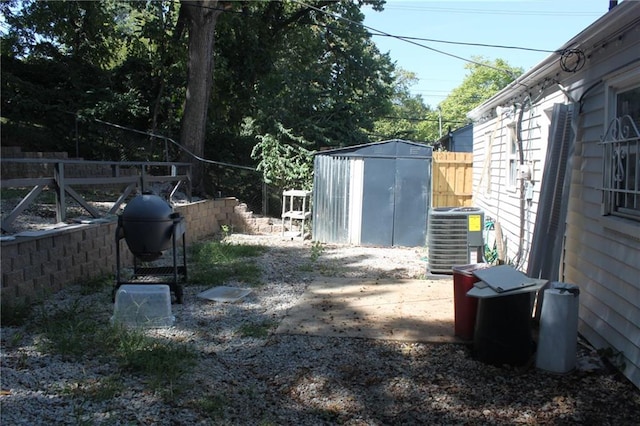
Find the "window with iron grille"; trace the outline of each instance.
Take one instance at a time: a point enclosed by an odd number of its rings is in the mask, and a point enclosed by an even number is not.
[[[603,192],[603,214],[608,215],[614,215],[640,221],[640,79],[636,73],[633,79],[620,79],[607,87],[609,119],[607,129],[602,141],[604,149]]]

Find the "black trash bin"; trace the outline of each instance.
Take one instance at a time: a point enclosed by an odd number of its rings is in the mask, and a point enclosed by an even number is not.
[[[499,365],[507,364],[512,365],[522,365],[528,362],[535,349],[532,330],[532,299],[535,295],[547,282],[546,280],[532,279],[508,265],[501,265],[490,268],[474,271],[474,275],[481,279],[466,295],[479,298],[478,303],[474,340],[474,354],[477,359],[488,364]]]
[[[521,293],[510,295],[479,299],[474,337],[474,345],[473,352],[475,358],[488,364],[497,365],[524,365],[533,354],[535,346],[532,335],[531,312],[531,293]]]

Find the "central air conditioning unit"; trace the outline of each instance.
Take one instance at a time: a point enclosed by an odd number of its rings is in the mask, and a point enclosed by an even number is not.
[[[474,207],[445,207],[432,209],[429,216],[428,233],[428,248],[429,272],[434,273],[441,273],[452,274],[452,266],[479,263],[483,261],[483,241],[484,213],[481,209]]]

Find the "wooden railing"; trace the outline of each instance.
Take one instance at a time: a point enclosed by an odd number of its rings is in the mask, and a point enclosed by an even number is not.
[[[13,221],[31,205],[45,188],[53,188],[55,192],[56,218],[57,222],[64,222],[67,217],[67,194],[94,218],[99,218],[103,215],[72,187],[75,186],[107,186],[124,185],[123,190],[107,214],[114,214],[136,188],[141,192],[148,190],[154,182],[168,182],[172,184],[172,189],[166,197],[169,202],[178,189],[183,185],[188,198],[191,199],[191,163],[151,162],[117,162],[51,159],[11,158],[0,160],[3,168],[14,163],[26,163],[24,169],[28,170],[30,165],[36,170],[43,168],[53,175],[42,177],[23,177],[13,176],[0,180],[0,188],[31,188],[9,214],[2,218],[1,227],[3,232],[11,232]],[[74,168],[88,170],[84,176],[78,176],[77,170],[69,177],[65,177],[65,170]],[[97,169],[110,169],[110,176],[98,176]],[[97,171],[92,177],[91,168]]]

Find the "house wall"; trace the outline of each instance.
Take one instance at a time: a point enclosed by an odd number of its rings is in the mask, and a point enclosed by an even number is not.
[[[485,218],[492,218],[501,229],[504,249],[503,261],[510,263],[517,263],[518,269],[526,270],[531,240],[535,225],[538,204],[540,196],[540,183],[542,178],[551,121],[550,116],[554,103],[566,103],[566,98],[560,91],[553,91],[532,106],[527,106],[523,115],[522,130],[524,161],[532,171],[533,192],[531,202],[525,202],[524,209],[521,213],[521,193],[518,180],[515,185],[511,185],[509,176],[510,160],[514,159],[519,163],[519,157],[509,153],[513,129],[520,113],[512,108],[485,122],[474,124],[473,184],[474,192],[473,206],[482,208],[485,212]],[[524,229],[524,244],[520,244],[521,229]],[[521,227],[521,216],[524,221]]]
[[[472,126],[465,126],[464,128],[454,131],[452,136],[451,143],[450,152],[472,152],[473,148],[473,131]]]
[[[581,289],[579,332],[598,348],[611,348],[622,356],[615,362],[624,365],[623,373],[640,388],[640,222],[602,215],[603,148],[600,142],[607,128],[605,89],[608,75],[618,69],[637,75],[640,70],[636,61],[636,67],[632,69],[624,66],[638,57],[640,49],[640,32],[636,30],[615,43],[612,49],[601,49],[593,54],[591,65],[579,81],[575,81],[571,89],[583,97],[582,110],[578,118],[578,131],[571,173],[571,187],[569,198],[563,269],[563,280],[579,284]]]
[[[581,45],[587,52],[584,66],[575,72],[562,73],[552,69],[545,74],[539,69],[530,71],[540,79],[559,79],[563,88],[554,85],[536,104],[531,116],[525,111],[524,129],[532,129],[525,139],[525,155],[534,160],[533,174],[535,182],[527,234],[533,233],[540,195],[539,190],[549,138],[550,112],[554,103],[573,104],[575,137],[573,154],[569,160],[569,190],[562,195],[568,203],[559,280],[578,285],[580,289],[579,333],[597,348],[609,348],[619,355],[613,360],[636,386],[640,387],[640,223],[632,220],[603,215],[603,147],[600,143],[608,125],[606,91],[607,78],[625,72],[639,76],[640,24],[637,18],[640,8],[639,3],[623,2],[626,12],[615,15],[617,20],[594,26],[580,35],[589,41]],[[502,225],[508,258],[513,260],[517,245],[519,204],[517,194],[507,189],[507,150],[506,123],[497,118],[474,124],[474,205],[482,208]],[[516,86],[512,91],[514,99],[524,90]],[[488,109],[480,107],[477,112],[486,116]],[[526,263],[519,269],[526,270]]]

